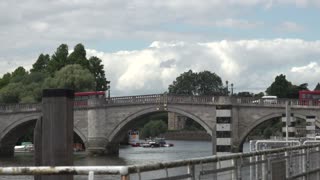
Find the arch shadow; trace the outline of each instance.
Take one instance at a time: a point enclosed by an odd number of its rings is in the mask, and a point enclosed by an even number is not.
[[[29,115],[15,121],[5,128],[0,134],[0,145],[9,146],[13,146],[13,148],[15,144],[21,136],[21,135],[25,134],[26,129],[30,128],[34,128],[36,124],[37,120],[41,118],[41,115]],[[85,147],[84,148],[88,147],[87,146],[87,140],[83,133],[76,127],[73,128],[74,133],[82,142]]]
[[[274,118],[281,118],[283,113],[272,113],[262,117],[254,122],[240,138],[239,141],[240,143],[238,147],[238,152],[242,152],[243,145],[248,135],[257,127],[261,124],[265,122]],[[306,115],[301,114],[297,113],[296,113],[295,112],[293,117],[298,117],[296,118],[304,119],[305,121]]]
[[[206,131],[208,133],[211,135],[212,135],[212,130],[208,124],[207,124],[201,119],[197,116],[193,114],[187,112],[177,108],[169,107],[165,110],[161,110],[154,108],[156,107],[150,107],[152,108],[147,108],[134,113],[125,118],[118,124],[116,126],[113,131],[112,131],[108,137],[108,142],[115,142],[116,137],[121,133],[126,126],[126,125],[140,117],[141,117],[148,114],[159,112],[172,112],[180,114],[185,116],[195,121],[201,125]]]

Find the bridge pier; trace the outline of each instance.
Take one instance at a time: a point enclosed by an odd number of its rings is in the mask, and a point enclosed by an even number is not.
[[[104,138],[90,138],[88,142],[87,153],[89,155],[95,156],[112,155],[118,155],[119,153],[119,143],[115,143],[107,142],[108,141]]]
[[[118,155],[119,153],[119,143],[113,143],[109,142],[107,145],[106,150],[106,155]]]
[[[87,154],[89,155],[100,156],[108,154],[108,140],[106,137],[105,133],[105,129],[100,127],[106,127],[108,126],[106,118],[106,110],[102,108],[99,108],[100,100],[95,98],[94,99],[90,99],[88,100],[88,104],[93,107],[97,107],[98,108],[90,109],[88,111],[88,135]]]

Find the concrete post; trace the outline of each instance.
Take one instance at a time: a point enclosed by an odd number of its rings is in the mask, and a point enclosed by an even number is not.
[[[41,166],[72,166],[73,164],[73,107],[74,91],[65,89],[44,89],[43,92],[42,108],[43,116],[41,126],[41,144],[40,142],[41,150]],[[53,180],[57,179],[62,180],[73,180],[73,175],[62,175],[56,176],[50,175],[52,176],[41,176],[41,180]],[[35,156],[39,156],[37,153]]]

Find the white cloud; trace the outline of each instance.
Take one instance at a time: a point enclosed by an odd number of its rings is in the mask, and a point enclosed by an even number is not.
[[[258,40],[220,41],[201,43],[175,42],[154,42],[147,49],[132,51],[121,51],[113,53],[98,52],[94,50],[88,50],[88,55],[95,55],[101,58],[105,66],[107,76],[111,82],[114,95],[142,94],[159,93],[164,92],[177,76],[190,69],[197,71],[209,70],[216,73],[221,77],[223,81],[227,80],[231,83],[234,83],[235,91],[263,91],[274,81],[274,77],[282,73],[287,75],[287,79],[295,84],[309,83],[311,90],[320,80],[316,78],[320,76],[319,64],[314,63],[320,59],[320,41],[305,41],[297,39],[275,39],[273,40]]]
[[[315,87],[315,83],[316,83],[320,82],[320,65],[316,62],[309,62],[311,63],[300,66],[296,67],[292,67],[289,73],[290,77],[294,78],[296,81],[304,83],[308,83],[312,86],[309,86],[309,89],[314,89]]]
[[[207,40],[209,34],[194,32],[187,28],[185,33],[173,31],[165,28],[175,25],[195,26],[204,28],[210,25],[217,25],[222,27],[239,28],[252,28],[264,24],[258,20],[254,20],[250,21],[241,17],[240,14],[250,15],[250,10],[257,8],[266,6],[272,2],[273,6],[285,4],[300,4],[313,5],[316,1],[270,0],[212,0],[207,1],[189,0],[162,1],[136,0],[129,1],[125,0],[92,1],[84,0],[59,0],[57,1],[41,0],[15,1],[0,1],[0,41],[2,42],[0,46],[0,54],[7,53],[13,56],[16,54],[7,51],[11,49],[27,49],[31,47],[44,47],[53,49],[62,43],[73,44],[80,42],[86,44],[99,41],[122,40],[144,40],[149,42],[157,40],[164,41],[178,40],[179,41],[202,41]],[[209,36],[213,39],[221,39],[221,36],[212,32]],[[288,24],[291,28],[295,28],[292,24]]]
[[[320,67],[316,62],[312,62],[308,64],[309,65],[299,67],[295,67],[291,68],[291,72],[296,73],[305,73],[307,72],[316,73],[320,71]]]
[[[239,89],[247,89],[268,86],[275,76],[280,73],[288,73],[288,77],[294,77],[294,73],[289,70],[294,67],[302,67],[319,60],[319,51],[320,47],[318,41],[306,41],[298,39],[277,39],[265,40],[261,39],[230,41],[222,39],[240,39],[262,35],[270,29],[254,14],[257,9],[281,6],[311,7],[320,5],[318,0],[209,0],[205,1],[193,0],[160,0],[156,1],[144,0],[103,0],[99,1],[77,0],[32,0],[24,1],[0,1],[0,73],[11,71],[20,66],[30,68],[40,53],[53,53],[56,47],[63,43],[68,44],[70,48],[77,43],[83,43],[88,49],[88,54],[96,55],[102,58],[106,68],[107,75],[111,80],[115,93],[122,94],[156,93],[165,91],[170,83],[181,73],[190,69],[201,71],[206,69],[218,73],[223,79],[235,83],[235,87]],[[93,48],[102,49],[120,40],[124,46],[131,43],[140,42],[154,42],[144,49],[132,51],[120,51],[111,53],[94,50]],[[304,27],[294,22],[288,21],[280,25],[279,30],[289,32],[303,32]],[[218,28],[213,29],[217,26],[227,28],[241,28],[246,30],[262,26],[266,27],[264,31],[249,31],[225,32]],[[296,77],[297,83],[305,81]],[[317,80],[313,79],[308,83],[313,84]],[[244,18],[250,16],[251,21]],[[133,44],[130,49],[135,49]],[[213,41],[218,39],[223,41]]]

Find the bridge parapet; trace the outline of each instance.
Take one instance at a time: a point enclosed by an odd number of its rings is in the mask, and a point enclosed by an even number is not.
[[[108,100],[108,104],[136,104],[153,103],[159,103],[162,99],[162,94],[152,94],[150,95],[145,95],[131,96],[113,97]]]
[[[76,101],[75,100],[74,109],[89,108],[93,108],[99,106],[112,106],[125,105],[148,104],[156,104],[160,105],[175,104],[186,104],[209,105],[239,105],[262,106],[269,106],[284,107],[286,102],[289,102],[290,106],[295,107],[315,107],[320,108],[320,101],[315,100],[311,100],[285,99],[262,99],[247,97],[213,96],[192,96],[184,95],[162,94],[152,94],[150,95],[127,96],[117,97],[113,97],[109,99],[100,99],[102,98]],[[22,112],[35,111],[41,111],[41,104],[34,103],[32,104],[0,104],[0,113]]]
[[[41,111],[41,103],[34,103],[30,104],[24,103],[20,103],[22,104],[1,104],[0,107],[0,112],[8,112],[6,113],[15,112],[24,112],[37,111]]]
[[[265,105],[270,106],[285,106],[286,102],[288,102],[290,106],[303,106],[308,107],[312,106],[317,107],[315,106],[320,107],[320,101],[316,100],[308,100],[290,99],[285,98],[271,99],[263,99],[247,97],[231,97],[231,103],[241,105],[241,104],[246,105],[265,106]]]

